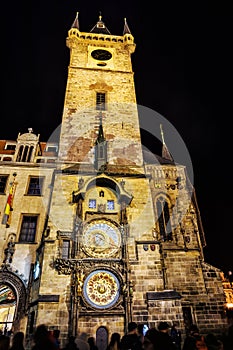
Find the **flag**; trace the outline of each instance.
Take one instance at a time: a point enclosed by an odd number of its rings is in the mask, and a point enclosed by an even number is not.
[[[13,202],[15,187],[15,178],[11,185],[8,196],[7,201],[5,208],[4,215],[3,217],[2,224],[5,224],[7,229],[10,225],[11,213],[13,210]]]

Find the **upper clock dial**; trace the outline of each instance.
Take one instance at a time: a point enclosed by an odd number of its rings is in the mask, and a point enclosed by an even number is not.
[[[91,52],[91,55],[94,59],[102,61],[106,61],[112,58],[112,56],[111,52],[110,52],[106,50],[100,49],[96,49]]]
[[[93,257],[98,257],[112,256],[117,253],[121,244],[121,235],[119,230],[113,223],[105,221],[100,221],[96,220],[91,222],[84,230],[83,235],[83,245],[85,252],[89,255]]]

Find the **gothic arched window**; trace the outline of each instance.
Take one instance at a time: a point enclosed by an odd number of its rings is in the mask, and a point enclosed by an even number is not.
[[[158,217],[158,221],[160,234],[161,238],[165,241],[170,241],[173,239],[172,236],[172,232],[170,218],[169,207],[167,202],[164,197],[160,196],[156,201],[156,205]]]
[[[24,147],[22,144],[19,149],[16,161],[18,162],[21,161],[21,157],[23,152]]]
[[[32,146],[30,146],[27,160],[29,163],[31,160],[32,154],[34,147]]]
[[[103,145],[100,144],[99,147],[99,158],[103,158],[104,154]]]
[[[24,150],[21,161],[24,162],[26,162],[27,161],[28,153],[29,146],[25,146],[24,149]]]

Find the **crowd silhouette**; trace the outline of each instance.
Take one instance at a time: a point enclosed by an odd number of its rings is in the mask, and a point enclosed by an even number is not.
[[[12,346],[11,344],[10,350],[25,350],[24,343],[24,333],[20,331],[13,334],[12,342]]]
[[[110,341],[107,347],[107,350],[120,350],[120,343],[121,337],[119,333],[115,332],[111,335]]]
[[[122,336],[116,332],[112,333],[107,346],[105,350],[233,350],[233,323],[228,328],[227,333],[220,336],[210,332],[204,335],[200,333],[198,326],[194,324],[190,326],[183,340],[180,331],[175,323],[171,325],[167,321],[162,321],[155,327],[145,328],[145,325],[138,324],[135,322],[129,322],[127,332]],[[20,331],[13,334],[5,334],[0,332],[0,350],[100,350],[96,344],[96,339],[92,336],[88,337],[87,333],[81,333],[78,337],[70,336],[61,348],[60,330],[49,330],[45,323],[37,326],[34,332],[31,347],[25,346],[25,337],[24,333]]]

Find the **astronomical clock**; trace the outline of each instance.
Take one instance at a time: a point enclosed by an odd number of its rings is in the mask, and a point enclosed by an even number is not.
[[[83,287],[83,295],[87,303],[94,308],[103,310],[111,307],[116,304],[119,298],[120,288],[120,284],[118,279],[116,275],[110,271],[102,269],[97,269],[89,274],[85,280]]]
[[[72,329],[76,314],[79,320],[89,315],[93,316],[98,315],[109,317],[116,315],[122,316],[125,320],[126,325],[130,318],[129,301],[132,290],[129,275],[127,245],[128,227],[126,209],[133,197],[125,191],[123,179],[119,181],[102,173],[95,178],[83,180],[83,177],[79,183],[79,189],[73,193],[73,202],[76,209],[74,225],[74,233],[75,239],[71,240],[71,256],[68,260],[57,261],[57,268],[63,274],[71,274],[71,284],[72,310],[73,314],[70,318],[70,324]]]
[[[107,258],[115,256],[118,253],[121,246],[121,233],[118,227],[114,224],[105,220],[94,220],[86,226],[83,232],[83,242],[82,240],[83,249],[88,256],[96,258]]]
[[[84,280],[81,282],[83,286],[82,293],[83,300],[85,305],[98,310],[106,310],[112,307],[118,303],[121,292],[122,285],[119,268],[116,268],[116,261],[120,266],[120,258],[122,254],[121,250],[122,246],[122,234],[120,226],[117,223],[106,219],[101,218],[92,220],[84,225],[82,233],[81,245],[81,249],[88,259],[85,264],[85,259],[83,259],[83,265],[86,265],[86,269],[84,268],[87,272]]]

